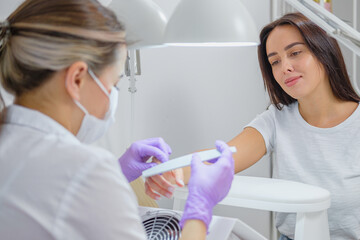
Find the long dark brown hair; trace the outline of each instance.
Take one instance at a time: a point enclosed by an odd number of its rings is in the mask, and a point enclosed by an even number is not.
[[[337,98],[341,100],[359,102],[360,98],[353,89],[347,72],[345,62],[339,46],[336,40],[328,35],[324,30],[300,13],[289,13],[277,20],[265,26],[260,33],[260,44],[258,48],[258,58],[264,82],[265,89],[267,90],[270,97],[271,103],[281,110],[282,106],[298,101],[286,93],[276,81],[273,75],[271,66],[267,58],[266,43],[269,35],[277,26],[286,25],[291,25],[297,28],[301,34],[307,46],[315,57],[323,67],[329,80],[332,91]]]

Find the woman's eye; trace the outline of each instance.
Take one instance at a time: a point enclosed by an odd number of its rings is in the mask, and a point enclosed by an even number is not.
[[[274,66],[278,64],[279,62],[280,61],[276,60],[272,62],[271,61],[271,66]]]
[[[302,52],[300,51],[294,51],[296,52],[292,52],[291,55],[292,56],[296,56],[300,54]]]

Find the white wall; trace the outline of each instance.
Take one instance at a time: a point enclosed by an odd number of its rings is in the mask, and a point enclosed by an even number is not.
[[[250,122],[255,116],[265,110],[268,103],[257,61],[257,52],[255,47],[248,48],[171,48],[149,49],[141,50],[142,75],[138,77],[136,85],[138,90],[135,96],[134,140],[159,136],[163,137],[170,145],[173,151],[172,157],[180,156],[200,149],[214,147],[215,140],[220,139],[228,141],[241,132],[243,126]],[[113,152],[120,155],[130,142],[130,94],[127,90],[128,86],[128,80],[122,80],[117,125],[113,127],[109,135],[112,140],[108,142]],[[268,238],[270,234],[270,216],[268,212],[218,206],[214,209],[214,214],[232,217],[237,217],[249,224]],[[243,0],[244,4],[253,16],[259,30],[270,21],[270,0]],[[270,177],[270,161],[266,158],[241,174]],[[154,0],[164,11],[169,17],[179,0]],[[173,200],[163,199],[158,202],[160,207],[171,208]]]
[[[1,0],[0,3],[0,21],[2,21],[6,19],[9,15],[12,12],[24,1],[22,0],[10,0],[12,1],[5,0]]]
[[[333,0],[333,12],[334,14],[352,27],[354,27],[353,4],[355,0]],[[350,50],[346,47],[341,44],[340,45],[341,49],[345,59],[345,61],[349,75],[349,76],[352,81],[355,77],[358,87],[360,87],[360,57],[356,57],[356,70],[354,73],[353,54],[351,50]],[[357,13],[356,15],[357,21],[356,20],[357,31],[360,31],[360,17]],[[357,3],[357,8],[355,12],[358,13],[360,10],[360,1],[356,0],[355,1],[359,1]]]

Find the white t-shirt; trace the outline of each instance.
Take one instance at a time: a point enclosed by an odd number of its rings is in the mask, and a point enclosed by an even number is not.
[[[331,206],[328,211],[330,234],[332,240],[341,240],[360,239],[360,106],[355,110],[353,114],[340,124],[331,128],[319,128],[310,125],[300,116],[297,102],[278,110],[275,106],[271,105],[268,110],[255,118],[247,127],[252,127],[258,130],[262,135],[266,144],[267,153],[274,152],[273,178],[283,179],[301,182],[321,187],[331,191]],[[276,224],[280,232],[294,239],[295,214],[277,213]]]
[[[143,227],[138,213],[137,200],[121,170],[116,158],[110,153],[102,149],[82,144],[72,134],[51,118],[37,111],[15,105],[8,107],[6,123],[1,125],[0,134],[0,239],[14,240],[21,239],[33,240],[52,239],[64,239],[79,240],[83,239],[106,240],[117,239],[135,240],[146,239]]]

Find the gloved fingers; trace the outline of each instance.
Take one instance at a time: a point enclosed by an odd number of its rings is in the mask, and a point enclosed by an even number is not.
[[[218,161],[211,166],[219,168],[222,167],[224,171],[228,171],[228,169],[231,169],[233,174],[234,174],[234,161],[231,155],[229,156],[221,155],[223,156],[219,157]]]
[[[218,151],[221,152],[221,157],[230,158],[232,158],[233,153],[232,152],[230,148],[225,142],[218,140],[215,144]]]
[[[197,171],[197,169],[199,169],[203,163],[202,162],[199,154],[198,153],[194,153],[192,156],[191,165],[192,172]]]
[[[215,143],[216,149],[221,153],[228,148],[229,148],[227,144],[224,142],[220,140],[217,140]],[[206,162],[213,163],[217,162],[217,161],[219,158],[220,157],[212,159],[211,160],[207,160]]]
[[[153,176],[154,177],[147,178],[146,181],[151,189],[168,198],[171,198],[173,194],[174,190],[174,187],[170,184],[168,182],[167,186],[163,185],[159,185],[159,179]],[[162,176],[157,175],[157,177],[159,177],[161,178]],[[166,180],[163,182],[167,182]],[[156,182],[155,180],[156,178]],[[168,186],[170,187],[167,187]]]
[[[145,193],[150,197],[155,200],[159,200],[161,196],[153,191],[148,182],[146,180],[145,183]]]
[[[153,156],[156,157],[159,161],[164,162],[168,161],[169,160],[169,156],[167,152],[165,152],[158,148],[153,146],[148,145],[143,145],[140,150],[139,148],[139,153],[143,159],[145,157],[149,157]]]
[[[222,153],[224,150],[228,149],[230,150],[228,145],[223,141],[221,140],[217,140],[215,143],[215,145],[218,151]]]
[[[169,155],[173,152],[172,151],[170,147],[163,139],[164,138],[159,137],[157,138],[151,138],[143,140],[142,141],[142,142],[152,146],[156,147],[160,149],[164,152],[168,153]]]

